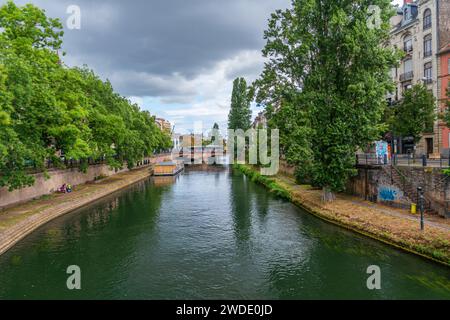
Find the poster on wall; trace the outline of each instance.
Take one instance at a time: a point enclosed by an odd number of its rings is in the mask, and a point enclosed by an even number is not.
[[[389,158],[389,152],[388,143],[385,141],[376,141],[375,144],[376,148],[376,152],[377,162],[380,163],[387,163],[387,162]]]

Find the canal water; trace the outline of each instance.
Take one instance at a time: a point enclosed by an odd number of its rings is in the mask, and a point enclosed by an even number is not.
[[[0,298],[19,299],[133,299],[348,299],[406,299],[450,299],[450,269],[323,222],[286,201],[276,198],[241,174],[217,167],[206,170],[190,169],[178,177],[149,179],[83,209],[60,218],[42,227],[0,257]],[[71,265],[78,265],[81,270],[81,290],[69,291],[66,286],[67,268]],[[375,264],[381,268],[381,290],[367,290],[367,267]]]

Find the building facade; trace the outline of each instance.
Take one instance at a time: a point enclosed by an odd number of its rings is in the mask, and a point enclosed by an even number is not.
[[[438,76],[438,93],[440,109],[443,112],[447,107],[447,99],[448,101],[447,91],[449,87],[450,61],[450,0],[439,0],[438,11],[438,44],[439,48],[438,57],[438,66],[440,73]],[[443,148],[447,153],[450,149],[450,130],[443,124],[441,124],[442,129],[441,131],[443,144]]]
[[[161,131],[164,131],[170,134],[172,130],[171,123],[168,121],[162,118],[156,118],[155,121],[156,123],[159,127]]]
[[[450,44],[446,45],[440,51],[438,60],[440,68],[440,75],[438,76],[438,80],[440,84],[439,89],[439,102],[441,113],[448,107],[447,104],[448,99],[447,92],[449,85],[450,63]],[[450,150],[450,130],[445,124],[441,123],[441,129],[443,145],[443,149]]]
[[[416,84],[424,83],[437,99],[441,97],[442,88],[441,73],[441,59],[439,53],[443,42],[448,42],[449,34],[448,27],[449,7],[449,0],[404,0],[403,6],[397,10],[397,15],[391,19],[392,28],[391,32],[390,45],[405,52],[405,56],[398,67],[392,70],[392,76],[396,84],[396,90],[389,95],[388,99],[393,103],[401,100],[404,92]],[[437,156],[444,152],[444,148],[448,148],[448,129],[440,120],[436,120],[432,127],[425,133],[417,145],[413,144],[410,137],[404,137],[395,141],[394,152],[401,153],[416,152],[416,154],[426,154],[430,156]],[[442,107],[440,103],[436,103],[436,113],[440,112]]]

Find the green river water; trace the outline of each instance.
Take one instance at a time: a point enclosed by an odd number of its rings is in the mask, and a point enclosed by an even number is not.
[[[219,167],[206,170],[190,169],[176,178],[148,179],[82,209],[55,220],[38,229],[0,257],[0,299],[331,299],[450,299],[450,269],[329,224],[305,212],[288,202],[274,197],[264,188],[250,181],[240,173]],[[372,264],[381,268],[381,290],[369,290],[366,285],[367,269]],[[68,290],[66,268],[71,265],[78,265],[81,270],[81,290]]]

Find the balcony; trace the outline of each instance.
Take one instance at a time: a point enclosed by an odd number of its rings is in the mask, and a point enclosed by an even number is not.
[[[414,75],[413,71],[409,71],[409,72],[404,73],[400,75],[400,80],[401,82],[411,80],[413,79]]]
[[[413,47],[412,44],[405,44],[403,48],[404,52],[409,53],[413,51]]]

